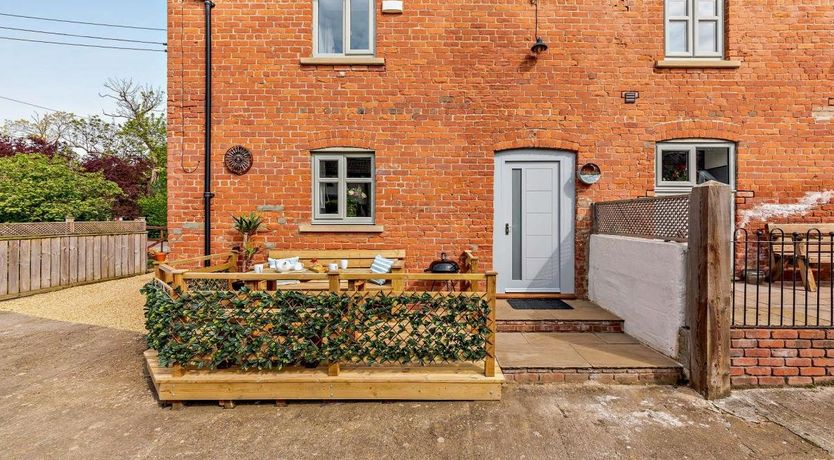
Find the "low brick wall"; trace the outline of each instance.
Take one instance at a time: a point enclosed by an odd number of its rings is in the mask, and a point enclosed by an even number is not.
[[[773,329],[733,328],[731,332],[731,380],[733,388],[741,388],[761,386],[800,386],[834,384],[834,329]]]
[[[610,384],[624,384],[629,385],[650,384],[673,385],[679,383],[682,377],[680,368],[556,368],[502,368],[503,375],[508,383],[536,384],[553,383],[577,383],[596,382]]]
[[[588,332],[611,333],[623,333],[623,320],[583,320],[579,321],[567,320],[497,320],[497,332]]]

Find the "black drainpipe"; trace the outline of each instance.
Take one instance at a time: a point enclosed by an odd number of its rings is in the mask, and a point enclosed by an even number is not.
[[[215,196],[211,189],[211,161],[212,139],[212,10],[216,4],[210,0],[205,0],[205,111],[205,134],[204,175],[204,252],[207,257],[211,254],[211,200]],[[211,261],[206,260],[204,265],[209,266]]]

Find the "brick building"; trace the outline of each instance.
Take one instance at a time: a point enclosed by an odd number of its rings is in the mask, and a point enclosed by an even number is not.
[[[408,270],[421,270],[443,250],[454,255],[473,248],[485,267],[496,266],[503,291],[585,293],[585,259],[591,202],[685,191],[698,181],[712,178],[728,182],[736,189],[736,219],[750,225],[771,216],[809,221],[832,220],[834,191],[834,8],[830,0],[634,0],[513,2],[408,0],[404,3],[375,0],[217,0],[213,13],[213,59],[212,250],[219,253],[238,243],[231,217],[252,211],[264,215],[269,229],[260,237],[266,246],[281,248],[405,248]],[[199,0],[169,0],[169,227],[175,256],[196,255],[203,250],[204,4]],[[237,144],[253,152],[253,168],[239,177],[223,167],[223,154]],[[588,163],[598,164],[602,179],[589,186],[577,179],[576,169]],[[537,34],[550,47],[536,55],[530,51]]]

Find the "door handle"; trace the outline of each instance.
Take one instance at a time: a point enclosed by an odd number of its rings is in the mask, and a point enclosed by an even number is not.
[[[510,227],[509,223],[505,223],[505,235],[509,235],[510,231]]]

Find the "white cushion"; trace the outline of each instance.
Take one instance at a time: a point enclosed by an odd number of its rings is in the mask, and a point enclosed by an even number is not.
[[[269,268],[273,269],[277,269],[278,265],[282,265],[286,262],[289,262],[290,265],[293,266],[299,262],[300,258],[298,257],[293,257],[289,258],[279,259],[268,258],[268,264]]]
[[[369,270],[373,273],[381,274],[390,273],[395,260],[386,259],[379,255],[377,255],[374,260]],[[370,282],[380,285],[383,285],[388,281],[384,279],[371,279]]]

